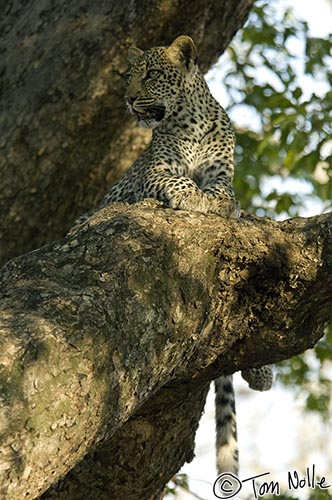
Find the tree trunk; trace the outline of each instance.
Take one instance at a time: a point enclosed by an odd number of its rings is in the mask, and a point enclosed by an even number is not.
[[[2,433],[1,454],[1,500],[19,500],[37,497],[68,472],[66,478],[42,495],[41,499],[74,500],[150,500],[158,498],[168,480],[193,453],[194,434],[201,414],[209,381],[219,375],[288,358],[313,346],[322,335],[325,323],[332,320],[332,214],[312,218],[278,222],[244,215],[239,221],[227,221],[217,216],[161,209],[157,202],[146,202],[131,206],[115,204],[98,212],[89,223],[71,233],[67,238],[9,262],[2,270],[1,307],[1,419]]]
[[[234,34],[243,25],[254,0],[136,0],[120,2],[116,0],[100,0],[96,2],[59,0],[54,3],[49,0],[35,1],[12,0],[1,5],[0,45],[0,165],[1,179],[0,202],[0,263],[63,236],[78,215],[94,207],[103,196],[112,182],[133,162],[149,140],[149,132],[133,127],[133,119],[127,118],[123,101],[124,84],[127,67],[126,52],[129,45],[135,44],[143,48],[169,44],[177,35],[186,34],[193,36],[199,48],[201,69],[207,70],[225,48]]]

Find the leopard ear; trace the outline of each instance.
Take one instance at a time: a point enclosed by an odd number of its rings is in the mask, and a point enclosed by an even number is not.
[[[130,46],[128,50],[127,57],[129,63],[132,64],[140,57],[145,53],[140,49],[134,46]]]
[[[195,45],[192,39],[188,36],[183,35],[176,38],[170,46],[166,50],[169,57],[175,65],[185,67],[189,72],[197,63],[197,50]]]

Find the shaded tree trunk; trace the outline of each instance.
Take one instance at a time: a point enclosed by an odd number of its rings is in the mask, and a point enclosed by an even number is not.
[[[133,120],[126,117],[123,96],[126,68],[126,52],[129,45],[135,44],[145,48],[158,45],[168,45],[178,34],[192,35],[199,47],[201,68],[206,71],[225,48],[234,34],[243,25],[254,0],[204,0],[199,2],[191,0],[133,0],[127,3],[114,0],[101,0],[97,2],[59,0],[55,3],[48,0],[26,2],[22,0],[11,0],[2,4],[0,27],[0,165],[1,179],[0,202],[0,263],[63,236],[76,216],[94,207],[103,196],[112,182],[131,164],[149,140],[149,132],[133,127]]]
[[[194,436],[210,380],[219,375],[288,358],[313,346],[322,335],[324,324],[332,319],[332,215],[278,222],[245,216],[238,221],[227,221],[217,216],[161,209],[156,202],[146,202],[131,206],[116,204],[97,213],[89,223],[74,231],[65,239],[11,261],[3,268],[1,276],[1,422],[2,428],[1,499],[8,500],[34,499],[68,472],[66,478],[42,495],[42,499],[73,500],[84,499],[145,500],[158,498],[166,482],[193,453]]]

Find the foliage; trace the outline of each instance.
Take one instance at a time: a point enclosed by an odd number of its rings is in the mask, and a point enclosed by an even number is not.
[[[234,186],[244,209],[262,215],[274,216],[278,214],[296,216],[305,202],[298,192],[299,180],[305,181],[301,188],[322,201],[324,207],[330,206],[332,195],[332,34],[327,38],[310,38],[307,24],[303,21],[296,19],[291,10],[278,9],[279,1],[269,2],[265,0],[257,2],[244,29],[236,36],[220,64],[223,81],[230,100],[228,108],[235,124],[237,139],[237,173]],[[249,116],[250,123],[243,126],[237,124],[241,113]],[[285,184],[279,181],[286,179],[289,192],[283,192],[276,186]]]
[[[329,421],[331,414],[331,377],[327,373],[331,374],[332,366],[332,328],[331,325],[327,328],[325,337],[317,345],[314,351],[303,355],[293,357],[293,358],[278,364],[278,377],[281,382],[287,386],[292,387],[295,392],[305,401],[305,410],[319,413],[325,421]]]

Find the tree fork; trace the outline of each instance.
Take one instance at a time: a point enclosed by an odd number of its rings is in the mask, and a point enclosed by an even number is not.
[[[323,334],[324,325],[332,319],[332,215],[328,214],[311,218],[276,222],[244,214],[239,221],[229,221],[216,216],[160,208],[157,202],[147,201],[132,206],[115,204],[96,213],[88,223],[75,230],[64,239],[9,262],[1,271],[1,423],[2,429],[0,491],[2,500],[18,500],[38,497],[61,477],[71,471],[56,487],[43,494],[42,499],[74,500],[95,498],[119,500],[152,499],[181,465],[192,456],[194,435],[202,410],[209,381],[219,375],[288,358],[313,346]]]

